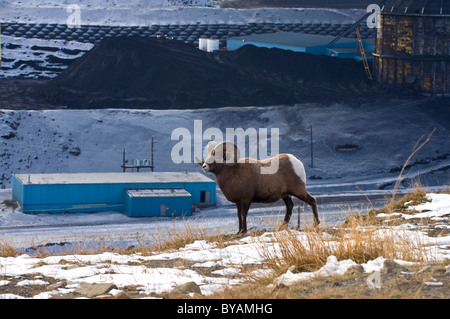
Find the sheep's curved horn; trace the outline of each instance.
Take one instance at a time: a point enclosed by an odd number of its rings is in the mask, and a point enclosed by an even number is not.
[[[202,161],[197,157],[195,157],[195,159],[199,165],[203,166],[204,162]]]
[[[237,163],[240,157],[240,153],[239,150],[235,144],[228,142],[224,142],[217,144],[218,145],[214,148],[215,152],[216,160],[217,161],[230,164]]]
[[[207,147],[207,151],[208,155],[210,154],[212,150],[216,147],[218,143],[214,141],[210,141],[209,143],[208,141]]]

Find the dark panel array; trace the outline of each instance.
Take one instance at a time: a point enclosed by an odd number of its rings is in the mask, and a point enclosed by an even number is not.
[[[216,24],[212,25],[204,24],[180,25],[124,26],[82,26],[79,28],[69,28],[63,24],[34,24],[4,23],[2,26],[2,35],[30,38],[71,40],[82,42],[96,43],[106,37],[116,37],[139,36],[145,37],[158,36],[166,36],[189,43],[198,44],[199,37],[212,37],[219,38],[222,46],[226,44],[226,39],[230,37],[243,36],[254,34],[269,33],[280,31],[286,31],[304,33],[336,36],[347,29],[350,25],[346,24],[332,24],[328,23],[320,24],[306,24],[301,23],[293,24],[256,24],[236,25]],[[375,37],[375,29],[369,29],[363,22],[360,27],[362,38]],[[354,31],[348,37],[356,37]]]

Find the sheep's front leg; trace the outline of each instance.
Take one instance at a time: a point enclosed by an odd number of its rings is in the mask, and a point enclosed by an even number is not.
[[[245,234],[247,231],[247,224],[246,220],[248,211],[251,203],[241,202],[237,204],[238,208],[239,228],[238,234]]]

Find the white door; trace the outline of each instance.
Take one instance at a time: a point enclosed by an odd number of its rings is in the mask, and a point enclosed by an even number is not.
[[[165,204],[161,204],[160,209],[160,216],[166,216],[166,214],[167,208]]]

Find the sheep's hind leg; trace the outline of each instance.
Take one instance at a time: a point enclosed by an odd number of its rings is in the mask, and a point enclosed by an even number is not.
[[[289,223],[292,213],[292,208],[293,210],[294,205],[293,201],[290,195],[287,196],[283,198],[283,200],[285,203],[286,207],[286,211],[284,221],[283,223],[286,225]]]
[[[310,205],[314,216],[314,226],[318,226],[320,223],[319,217],[318,216],[318,212],[317,203],[316,199],[307,192],[303,193],[305,194],[300,194],[296,195],[300,200],[304,201]]]
[[[237,210],[237,214],[239,225],[239,229],[237,233],[238,234],[240,234],[242,229],[242,223],[241,210],[241,206],[240,202],[237,202],[236,204]]]

